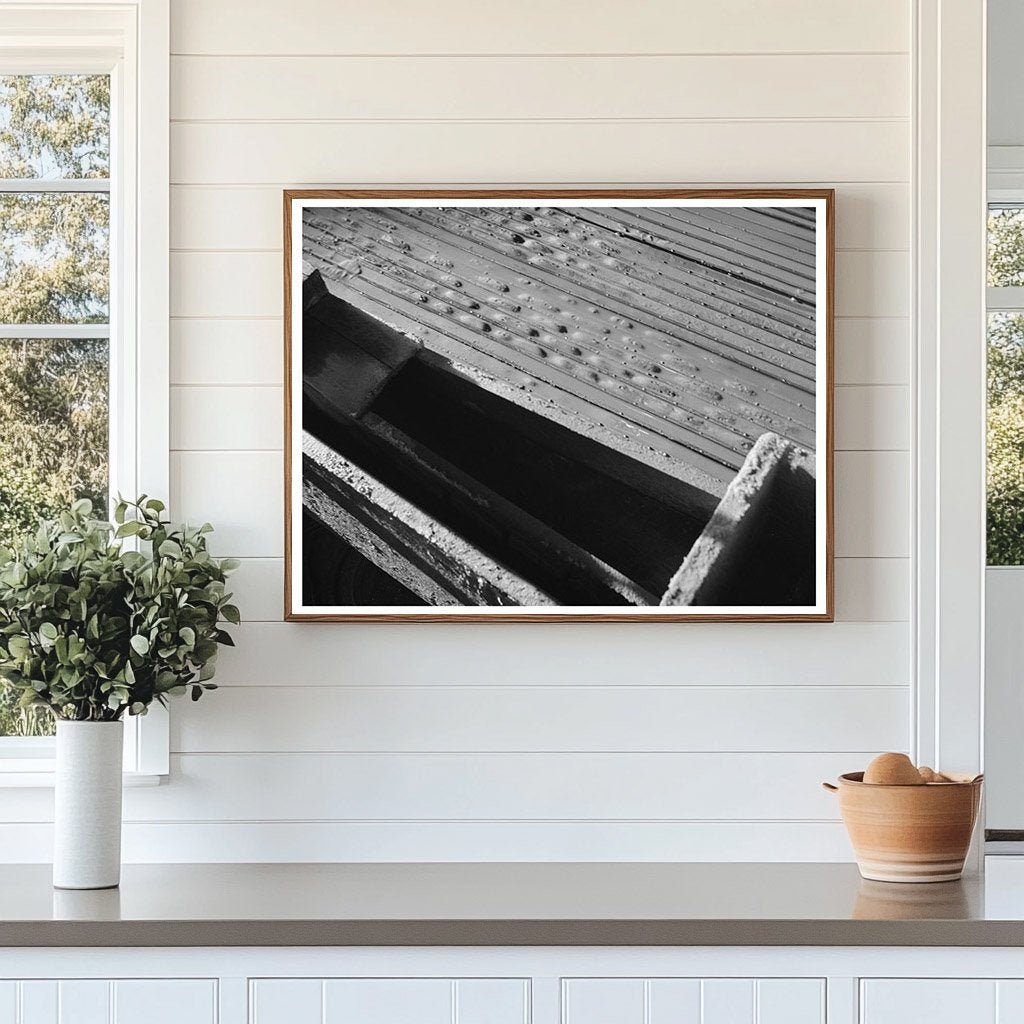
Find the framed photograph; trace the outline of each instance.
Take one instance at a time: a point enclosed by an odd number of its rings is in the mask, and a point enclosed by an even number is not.
[[[284,194],[286,367],[286,617],[293,620],[372,621],[831,620],[833,616],[832,442],[834,199],[832,190],[400,191],[303,190]]]

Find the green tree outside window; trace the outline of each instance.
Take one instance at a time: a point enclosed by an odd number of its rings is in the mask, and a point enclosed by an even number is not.
[[[110,82],[105,75],[0,75],[0,178],[25,184],[0,196],[0,325],[105,325],[109,317],[109,194],[100,180],[110,176]],[[54,329],[47,338],[21,337],[10,327],[0,341],[0,544],[5,544],[78,498],[88,498],[101,516],[107,509],[109,445],[109,349],[106,337],[66,338]],[[0,684],[0,735],[40,735],[52,729],[48,717],[18,710],[15,697]],[[63,191],[51,191],[35,183],[63,181]],[[75,191],[76,182],[88,189],[90,181],[100,189]]]

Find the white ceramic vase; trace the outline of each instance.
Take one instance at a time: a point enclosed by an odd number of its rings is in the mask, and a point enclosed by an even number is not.
[[[54,855],[53,883],[55,887],[69,889],[96,889],[116,887],[119,883],[121,850],[123,734],[123,722],[59,721],[56,728],[57,763],[56,768]]]

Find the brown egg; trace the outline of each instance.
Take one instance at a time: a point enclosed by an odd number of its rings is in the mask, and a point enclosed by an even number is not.
[[[939,781],[939,775],[931,768],[927,766],[922,766],[917,768],[922,780],[926,783],[930,783]]]
[[[922,785],[926,783],[907,755],[899,753],[886,753],[878,756],[870,763],[864,773],[863,780],[867,784],[886,785]]]

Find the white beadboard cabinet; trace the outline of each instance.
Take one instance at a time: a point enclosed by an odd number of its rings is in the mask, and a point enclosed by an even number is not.
[[[255,979],[249,985],[249,1024],[415,1024],[523,1024],[530,1019],[529,981],[525,979],[463,979],[362,978],[358,979]]]
[[[620,978],[616,979],[569,979],[562,981],[562,1024],[721,1024],[826,1024],[824,979],[770,979]]]
[[[1017,980],[959,979],[928,981],[899,979],[865,981],[862,988],[861,1001],[862,1012],[861,1024],[906,1024],[920,1020],[929,1024],[1017,1024],[1024,1019],[1024,982]]]
[[[459,947],[0,949],[0,1024],[1020,1024],[1024,1019],[1024,960],[1018,948],[846,947]]]
[[[217,981],[213,979],[91,979],[0,980],[0,1024],[218,1024]]]

